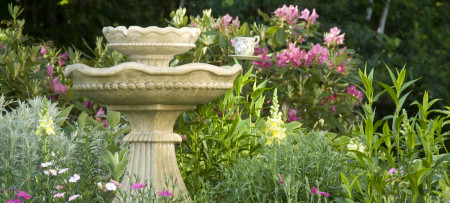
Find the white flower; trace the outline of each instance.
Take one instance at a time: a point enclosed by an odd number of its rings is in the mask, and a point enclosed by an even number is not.
[[[49,171],[45,170],[44,173],[45,175],[49,175]]]
[[[73,182],[73,183],[77,182],[80,178],[81,177],[77,174],[74,174],[69,180],[69,182]]]
[[[57,174],[57,171],[53,169],[50,169],[49,172],[54,176],[58,175]]]
[[[68,169],[69,168],[65,168],[60,170],[59,169],[58,174],[60,174],[65,173]]]
[[[47,163],[41,163],[41,167],[45,167],[44,168],[52,165],[54,163],[50,162],[45,162]]]
[[[81,195],[76,194],[78,195],[74,195],[68,198],[70,199],[67,201],[71,201],[79,197]]]
[[[100,189],[103,189],[103,186],[101,182],[98,182],[97,184]]]
[[[55,154],[52,150],[51,154],[53,158],[55,155]]]
[[[359,147],[355,144],[352,144],[352,142],[347,145],[348,150],[357,150],[358,148]]]
[[[117,186],[113,183],[109,182],[111,183],[108,183],[105,185],[107,190],[111,191],[115,191],[117,188]]]

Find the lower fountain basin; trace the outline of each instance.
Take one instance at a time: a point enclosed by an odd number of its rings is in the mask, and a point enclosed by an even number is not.
[[[79,64],[69,65],[64,72],[65,76],[72,79],[73,85],[73,89],[80,92],[88,98],[96,102],[111,105],[150,105],[154,104],[177,105],[195,105],[207,103],[218,98],[227,90],[232,88],[234,80],[242,71],[241,66],[237,64],[232,66],[225,66],[219,67],[207,64],[199,63],[194,63],[173,67],[153,67],[148,65],[132,62],[126,62],[110,68],[92,68],[83,64]]]

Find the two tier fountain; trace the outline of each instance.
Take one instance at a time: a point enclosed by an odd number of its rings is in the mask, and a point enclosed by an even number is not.
[[[243,71],[240,65],[216,67],[212,65],[200,63],[192,63],[175,67],[169,67],[169,63],[175,54],[182,54],[195,47],[195,42],[200,34],[200,30],[196,28],[184,28],[178,29],[170,27],[165,28],[151,27],[143,28],[135,26],[128,27],[103,27],[103,32],[108,42],[108,46],[122,53],[130,56],[132,62],[126,62],[110,68],[92,68],[82,64],[76,64],[68,66],[63,74],[73,81],[73,89],[80,92],[88,98],[98,103],[106,104],[108,109],[122,112],[128,119],[131,125],[131,132],[123,139],[131,144],[130,155],[127,170],[129,174],[138,176],[140,180],[151,180],[157,192],[162,191],[165,187],[165,176],[176,178],[178,187],[174,191],[170,191],[175,195],[188,193],[180,174],[175,155],[174,144],[182,141],[181,137],[173,132],[173,126],[177,118],[182,112],[195,109],[196,105],[207,103],[219,97],[227,90],[232,88],[234,79]],[[124,177],[122,190],[130,193],[130,181],[128,177]]]

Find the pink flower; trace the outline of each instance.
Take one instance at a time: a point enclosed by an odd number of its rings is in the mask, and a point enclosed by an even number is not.
[[[388,178],[387,180],[386,178],[386,182],[390,181],[391,179],[392,178]]]
[[[279,175],[281,176],[279,177],[284,178],[284,175],[282,174]]]
[[[109,124],[108,124],[106,119],[102,121],[104,127],[109,127]]]
[[[65,195],[65,191],[64,193],[58,193],[54,195],[54,198],[63,197]]]
[[[313,194],[317,194],[318,193],[317,189],[313,186],[311,190],[312,195]]]
[[[57,185],[56,188],[58,190],[65,188],[63,187],[65,186]]]
[[[159,192],[158,195],[161,196],[166,197],[170,197],[174,194],[169,192],[169,191],[161,191],[163,192]]]
[[[100,189],[103,189],[103,186],[101,182],[98,182],[97,185]]]
[[[235,41],[236,40],[232,39],[230,41],[233,47],[235,46]]]
[[[391,168],[388,172],[388,175],[391,175],[396,172],[396,169],[395,168]]]
[[[336,109],[334,105],[333,105],[331,109],[333,113],[336,113]]]
[[[277,53],[275,58],[276,62],[276,65],[280,67],[284,67],[285,66],[290,62],[290,58],[288,50],[283,50],[283,52],[279,53]]]
[[[84,101],[84,105],[87,109],[88,108],[92,107],[93,104],[89,101]]]
[[[292,25],[293,23],[297,23],[298,19],[298,6],[295,6],[291,5],[288,7],[285,5],[282,6],[284,7],[276,9],[274,13],[277,18],[282,22],[286,21],[288,23],[286,24]]]
[[[329,193],[323,192],[319,192],[319,194],[324,196],[329,197],[331,195]]]
[[[80,178],[81,177],[77,174],[74,174],[69,180],[69,182],[73,182],[73,183],[77,182]]]
[[[309,10],[305,8],[302,12],[301,10],[301,16],[298,18],[303,19],[309,24],[314,24],[314,23],[319,16],[316,12],[314,8],[311,15],[310,14],[309,16],[310,12]]]
[[[22,200],[20,199],[9,199],[11,200],[7,200],[6,203],[22,203]]]
[[[361,101],[363,96],[363,93],[360,91],[356,90],[356,86],[354,85],[350,85],[352,86],[347,87],[347,93],[355,97],[359,100]],[[355,105],[358,106],[358,102],[355,102]]]
[[[55,77],[52,81],[51,85],[53,92],[58,93],[60,93],[65,94],[66,92],[66,86],[61,84],[58,80],[58,77]]]
[[[282,179],[280,179],[280,184],[284,184],[284,180]]]
[[[42,55],[46,55],[47,54],[47,50],[46,50],[45,46],[41,46],[40,53]]]
[[[112,179],[109,181],[111,182],[117,186],[122,186],[119,182]]]
[[[74,195],[68,198],[70,199],[67,201],[72,201],[79,197],[81,195],[76,194],[78,195]]]
[[[296,117],[296,115],[298,111],[294,109],[289,109],[287,114],[288,114],[287,120],[288,124],[290,122],[296,121],[301,119],[301,117]]]
[[[232,24],[238,26],[236,27],[240,27],[239,18],[237,15],[236,17],[232,22]]]
[[[66,51],[64,54],[60,54],[59,57],[65,60],[69,59],[68,58],[68,54]]]
[[[99,109],[96,115],[99,116],[100,116],[104,115],[105,112],[104,112],[103,108],[99,108]]]
[[[19,193],[14,196],[19,197],[21,197],[27,200],[31,198],[31,196],[24,191],[20,191]]]
[[[329,63],[328,53],[328,49],[325,47],[320,46],[320,44],[315,44],[308,52],[306,56],[305,54],[305,65],[308,67],[312,64],[313,60],[317,58],[318,59],[317,61],[319,65],[323,65],[325,63]]]
[[[255,49],[255,55],[262,55],[260,59],[261,60],[256,60],[252,62],[255,66],[253,67],[256,69],[262,68],[266,68],[272,66],[273,64],[270,57],[265,54],[268,54],[268,50],[267,47],[262,48],[258,47],[256,48]]]
[[[130,187],[133,189],[140,189],[148,185],[146,184],[148,183],[141,183],[137,182]]]
[[[332,27],[334,28],[331,28],[329,33],[325,33],[324,40],[324,41],[327,46],[334,45],[338,45],[343,44],[344,39],[345,35],[345,33],[339,35],[341,31],[336,27]]]
[[[41,166],[44,167],[44,168],[52,165],[54,163],[50,162],[45,162],[47,163],[41,163],[40,167]]]
[[[51,169],[48,171],[52,174],[50,175],[56,176],[57,175],[57,171],[53,169]]]

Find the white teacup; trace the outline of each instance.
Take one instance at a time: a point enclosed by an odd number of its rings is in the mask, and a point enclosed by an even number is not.
[[[259,36],[255,36],[253,37],[236,37],[234,38],[235,42],[235,51],[236,55],[244,55],[249,56],[253,55],[254,50],[255,46],[260,40]]]

